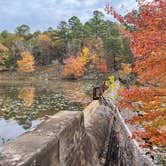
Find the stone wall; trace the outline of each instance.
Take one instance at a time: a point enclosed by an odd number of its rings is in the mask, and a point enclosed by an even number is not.
[[[94,101],[85,111],[85,116],[86,118],[84,126],[84,112],[71,112],[73,111],[60,112],[41,124],[34,130],[24,134],[15,140],[11,141],[4,145],[0,147],[0,166],[99,166],[100,164],[99,158],[100,152],[104,144],[104,139],[107,134],[109,120],[108,107],[106,111],[104,106],[99,106],[98,102]],[[95,106],[95,109],[92,109],[92,107]]]
[[[24,134],[15,140],[11,141],[4,145],[0,147],[0,166],[99,166],[103,165],[122,166],[141,166],[145,165],[150,166],[151,164],[148,159],[141,154],[140,153],[135,145],[132,141],[128,139],[128,135],[124,126],[120,119],[115,120],[113,116],[110,108],[102,105],[100,105],[98,101],[94,101],[82,112],[76,112],[70,111],[60,112],[55,115],[41,124],[34,130]],[[106,153],[106,163],[101,162],[102,153]],[[109,138],[108,142],[105,141]]]

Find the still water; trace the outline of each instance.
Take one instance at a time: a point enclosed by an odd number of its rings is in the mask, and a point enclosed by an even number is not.
[[[84,107],[88,105],[88,104],[92,99],[92,90],[94,86],[99,85],[95,80],[83,81],[73,81],[75,82],[67,81],[60,81],[54,80],[56,81],[48,81],[37,83],[0,83],[0,144],[3,144],[10,140],[14,139],[25,132],[41,123],[44,120],[50,116],[57,113],[59,111],[82,111]]]

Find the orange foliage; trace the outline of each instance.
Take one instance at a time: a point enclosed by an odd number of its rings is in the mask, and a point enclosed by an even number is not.
[[[138,12],[131,12],[126,15],[126,17],[123,17],[117,13],[113,8],[108,5],[107,4],[106,9],[107,13],[112,14],[116,18],[123,24],[133,25],[136,29],[134,31],[130,31],[125,29],[121,29],[121,32],[126,35],[130,38],[130,46],[135,60],[134,65],[132,71],[137,74],[137,81],[139,84],[139,86],[133,86],[120,92],[122,99],[118,105],[122,108],[126,108],[139,111],[138,116],[134,116],[133,118],[128,120],[131,124],[136,122],[140,124],[144,127],[144,132],[140,132],[138,131],[134,132],[134,136],[143,138],[147,140],[145,145],[152,146],[152,145],[165,146],[166,144],[166,41],[165,43],[166,35],[166,29],[165,31],[166,23],[166,0],[154,0],[151,2],[147,3],[143,0],[138,0],[139,8]]]
[[[63,62],[65,62],[65,65],[62,74],[63,78],[64,77],[68,76],[81,77],[85,72],[87,68],[93,66],[92,68],[94,68],[94,66],[102,72],[104,73],[107,72],[107,65],[105,59],[98,58],[96,54],[92,53],[91,54],[89,50],[86,46],[79,55],[80,56],[71,56]],[[88,67],[87,65],[88,63]]]
[[[23,100],[25,106],[30,107],[33,103],[35,96],[35,88],[30,86],[31,87],[26,87],[21,89],[18,95],[18,98],[22,100]]]
[[[118,74],[121,79],[126,79],[127,77],[131,72],[132,71],[131,64],[127,64],[123,63],[121,64],[122,68],[122,69],[118,71]]]
[[[34,63],[34,57],[27,51],[25,51],[21,53],[21,55],[22,59],[17,61],[18,67],[18,71],[21,72],[25,72],[26,73],[34,71],[34,65],[35,61]]]
[[[77,78],[78,77],[82,76],[84,74],[85,70],[84,66],[85,66],[88,61],[89,48],[88,50],[88,48],[84,48],[82,51],[82,53],[80,53],[80,55],[76,57],[72,56],[65,60],[65,64],[66,64],[64,67],[64,69],[62,75],[64,77],[73,75],[71,76],[73,76]]]
[[[71,57],[65,60],[65,64],[66,64],[64,67],[62,75],[64,77],[72,75],[76,77],[79,77],[83,75],[85,71],[84,68],[84,59],[79,56],[77,57],[71,56]]]

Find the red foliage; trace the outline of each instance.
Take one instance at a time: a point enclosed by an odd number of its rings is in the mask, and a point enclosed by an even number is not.
[[[96,68],[100,70],[101,72],[106,73],[108,70],[107,66],[106,61],[105,59],[101,59],[96,65]]]
[[[126,30],[125,28],[120,30],[123,34],[127,35],[130,39],[130,47],[132,51],[135,61],[132,70],[137,76],[137,86],[133,86],[120,92],[122,99],[119,103],[120,108],[126,108],[139,111],[138,116],[135,116],[127,122],[134,123],[140,123],[144,128],[145,132],[134,132],[134,136],[140,137],[147,140],[145,144],[149,146],[153,145],[164,146],[166,145],[166,85],[166,41],[165,43],[166,35],[166,0],[154,0],[148,3],[143,0],[139,0],[138,3],[139,7],[138,11],[130,12],[124,17],[118,14],[113,8],[106,4],[106,10],[108,14],[111,14],[124,25],[134,26],[134,30]]]

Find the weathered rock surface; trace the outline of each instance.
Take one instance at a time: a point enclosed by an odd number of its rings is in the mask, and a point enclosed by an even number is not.
[[[106,144],[108,148],[107,159],[105,166],[150,166],[153,164],[142,154],[141,154],[134,142],[128,139],[128,134],[124,125],[120,119],[116,119],[116,121],[112,115],[112,112],[110,108],[102,105],[100,105],[98,101],[94,101],[82,112],[78,112],[66,111],[60,112],[55,115],[38,126],[36,129],[25,134],[13,141],[11,141],[4,145],[0,147],[0,166],[100,166],[105,164],[100,161],[102,154],[105,149]],[[108,146],[105,142],[108,137],[110,140]]]
[[[108,113],[104,113],[96,102],[89,106],[96,105],[98,108],[91,112],[91,109],[85,113],[86,120],[84,125],[84,112],[59,112],[54,116],[38,126],[36,129],[21,136],[17,139],[6,144],[0,147],[0,166],[99,166],[100,164],[98,157],[102,148],[104,144],[104,139],[107,134],[108,125],[109,121]],[[85,126],[87,126],[87,131],[85,127]]]

